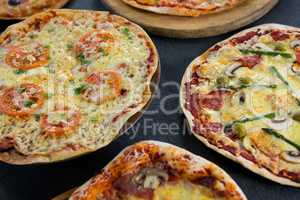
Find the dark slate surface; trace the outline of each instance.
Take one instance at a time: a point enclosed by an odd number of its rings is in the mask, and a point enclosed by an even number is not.
[[[80,185],[98,172],[124,148],[134,142],[149,139],[164,141],[183,147],[214,162],[226,170],[238,183],[250,200],[300,200],[300,190],[276,184],[253,173],[212,151],[207,148],[191,135],[189,133],[184,125],[184,118],[177,108],[178,106],[178,88],[175,83],[179,83],[186,67],[192,60],[218,41],[224,40],[234,33],[230,33],[221,36],[204,39],[195,39],[187,40],[171,39],[153,36],[152,37],[160,53],[162,69],[161,76],[160,91],[151,105],[150,109],[154,114],[147,114],[131,129],[124,135],[105,148],[96,152],[71,161],[54,164],[35,166],[12,166],[0,163],[0,200],[39,200],[48,199],[73,187]],[[257,22],[247,27],[267,23],[279,23],[296,26],[300,27],[300,21],[299,17],[300,9],[300,0],[282,0],[279,5],[267,15]],[[101,10],[105,10],[105,8],[99,0],[74,0],[65,7],[71,8]],[[0,29],[1,31],[14,22],[0,21]],[[165,113],[160,107],[164,107],[167,111],[176,110],[172,113]]]

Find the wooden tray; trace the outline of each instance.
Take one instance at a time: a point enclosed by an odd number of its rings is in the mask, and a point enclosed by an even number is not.
[[[127,18],[132,21],[140,25],[150,32],[157,35],[176,38],[198,38],[218,35],[229,32],[249,24],[259,19],[271,10],[280,0],[249,0],[234,9],[214,14],[206,15],[194,18],[192,17],[186,17],[162,15],[137,9],[130,6],[119,0],[102,0],[103,4],[116,13]]]

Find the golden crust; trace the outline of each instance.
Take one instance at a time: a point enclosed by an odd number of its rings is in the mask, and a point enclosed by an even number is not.
[[[180,105],[188,121],[188,124],[192,133],[193,133],[195,137],[205,144],[208,147],[212,149],[226,157],[242,165],[253,172],[262,176],[266,178],[281,184],[296,187],[300,187],[300,183],[284,177],[277,175],[273,173],[269,170],[261,166],[259,166],[255,163],[247,159],[241,155],[234,155],[228,151],[222,148],[220,148],[215,145],[211,144],[208,138],[198,134],[190,127],[195,127],[194,117],[188,109],[187,111],[185,104],[186,102],[185,83],[189,82],[189,77],[191,77],[192,72],[192,68],[201,58],[206,57],[210,50],[210,49],[204,53],[193,61],[187,68],[181,82],[180,95]],[[263,25],[257,26],[243,31],[234,35],[227,39],[214,45],[211,49],[217,46],[221,46],[227,43],[234,38],[242,36],[252,31],[256,31],[259,29],[262,31],[266,31],[274,29],[282,29],[286,30],[299,32],[300,30],[299,28],[284,25],[276,24],[265,24]],[[221,141],[225,141],[227,138],[215,136],[217,134],[210,134],[212,138],[217,138]],[[233,147],[237,147],[236,143],[230,140],[229,142],[227,139],[226,144]]]
[[[122,128],[131,117],[141,111],[149,101],[151,98],[151,92],[150,87],[152,79],[154,75],[158,68],[159,60],[158,53],[155,46],[150,38],[144,30],[137,25],[119,16],[112,15],[108,12],[62,9],[57,10],[53,9],[55,10],[50,10],[40,13],[28,18],[20,23],[13,25],[7,28],[0,36],[0,44],[6,44],[10,37],[16,37],[20,35],[34,30],[35,24],[38,23],[40,27],[41,25],[56,16],[62,16],[66,17],[71,18],[76,15],[94,15],[102,19],[106,20],[108,19],[117,24],[126,24],[126,26],[130,27],[132,31],[134,31],[142,36],[148,44],[148,48],[151,49],[153,62],[148,66],[148,75],[146,84],[147,86],[143,94],[142,100],[136,107],[132,108],[125,114],[118,118],[118,122],[115,128],[120,131],[115,132],[111,135],[108,136],[104,142],[95,149],[90,149],[85,147],[67,148],[63,149],[53,152],[48,155],[23,155],[19,153],[14,149],[9,151],[0,153],[0,161],[6,162],[10,164],[22,165],[26,164],[47,163],[60,161],[73,158],[96,150],[101,148],[107,145],[121,134]]]
[[[140,168],[151,167],[151,162],[158,160],[163,163],[165,163],[169,166],[171,166],[173,170],[180,172],[181,178],[185,177],[185,178],[193,180],[200,177],[205,177],[209,174],[218,180],[223,182],[225,188],[224,193],[227,193],[231,200],[235,199],[246,200],[246,197],[238,186],[226,172],[214,164],[181,148],[165,143],[154,141],[144,141],[128,147],[125,149],[101,171],[102,173],[91,179],[86,183],[74,192],[70,198],[70,200],[94,200],[98,198],[96,197],[110,190],[113,182],[117,180],[121,176],[130,174],[135,172]]]
[[[202,15],[211,14],[220,12],[231,9],[241,4],[247,0],[239,0],[233,1],[232,5],[227,5],[216,9],[208,10],[210,9],[204,10],[187,8],[179,6],[174,6],[170,7],[164,6],[146,5],[141,4],[139,3],[135,0],[122,0],[126,3],[131,6],[148,11],[160,14],[172,15],[179,16],[198,17]]]
[[[1,5],[0,10],[0,19],[4,19],[8,20],[13,19],[23,19],[37,13],[50,9],[57,9],[62,7],[71,0],[39,0],[39,3],[35,3],[37,4],[31,6],[31,5],[26,4],[26,6],[21,5],[16,8],[9,6],[5,3],[7,5]]]

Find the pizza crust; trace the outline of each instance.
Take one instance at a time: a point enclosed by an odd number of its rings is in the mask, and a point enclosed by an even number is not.
[[[8,6],[1,6],[0,11],[0,19],[5,20],[13,20],[13,19],[17,20],[21,20],[32,15],[49,9],[57,9],[62,7],[70,1],[71,0],[38,0],[41,2],[37,4],[38,5],[28,7],[28,5],[24,6],[20,5],[18,9],[12,9],[11,13],[10,11],[9,13]]]
[[[198,139],[211,149],[232,160],[242,165],[253,172],[266,178],[281,184],[296,187],[300,187],[300,183],[295,182],[287,178],[280,177],[272,173],[266,169],[258,167],[256,164],[248,160],[241,156],[234,156],[229,152],[223,149],[217,147],[209,143],[209,141],[204,137],[196,133],[190,128],[191,131],[197,139]],[[185,91],[184,84],[189,81],[189,77],[191,76],[192,72],[192,68],[201,56],[197,57],[187,68],[185,72],[181,82],[180,93],[180,105],[188,121],[189,127],[194,127],[194,118],[190,112],[185,108]],[[232,39],[237,37],[242,36],[249,32],[254,31],[258,29],[264,30],[277,29],[284,29],[294,31],[300,31],[300,29],[296,27],[289,26],[278,24],[262,24],[264,25],[257,26],[243,31],[236,34],[225,40],[212,46],[221,45],[226,43]],[[202,54],[203,55],[208,54],[209,50]]]
[[[162,7],[143,5],[138,3],[134,0],[122,0],[127,4],[136,8],[152,12],[159,14],[164,14],[169,15],[180,16],[197,17],[208,14],[216,13],[231,9],[245,2],[247,0],[238,0],[237,3],[232,6],[225,6],[221,8],[216,9],[212,11],[207,11],[203,10],[186,8],[177,6],[178,7]]]
[[[56,162],[68,159],[72,159],[79,156],[95,151],[106,146],[122,134],[122,129],[123,127],[129,119],[139,112],[141,112],[146,105],[151,99],[152,93],[150,88],[152,79],[158,68],[159,58],[157,50],[154,44],[151,39],[148,35],[142,28],[135,24],[129,21],[122,17],[115,15],[111,15],[109,12],[99,11],[75,10],[65,9],[54,10],[56,9],[37,14],[17,24],[9,26],[0,36],[0,43],[4,43],[8,36],[14,35],[18,35],[22,32],[26,31],[26,32],[30,31],[33,27],[36,21],[47,20],[52,17],[58,15],[62,15],[71,17],[77,14],[94,14],[98,17],[106,18],[109,17],[113,20],[114,23],[124,24],[124,23],[137,33],[141,34],[150,46],[147,48],[151,48],[153,55],[153,60],[152,64],[148,66],[149,71],[146,84],[145,82],[146,87],[143,93],[142,100],[137,106],[133,108],[128,112],[119,117],[114,128],[120,132],[115,132],[111,135],[109,135],[105,138],[105,142],[100,145],[95,149],[92,149],[84,147],[78,147],[76,150],[71,148],[67,149],[63,149],[53,152],[48,155],[23,155],[18,153],[14,149],[10,151],[2,153],[0,151],[0,160],[9,164],[22,165],[44,163],[49,163]]]
[[[150,141],[142,141],[138,143],[128,147],[123,150],[110,162],[106,165],[102,172],[108,169],[112,168],[113,164],[117,161],[121,159],[125,152],[133,148],[133,149],[137,146],[142,146],[153,145],[159,149],[158,152],[160,154],[168,154],[171,158],[188,156],[189,160],[187,164],[192,172],[204,168],[208,166],[212,167],[214,169],[213,171],[223,178],[224,182],[231,184],[232,190],[239,194],[240,198],[244,200],[247,200],[247,198],[243,192],[234,180],[222,169],[213,163],[184,149],[181,148],[174,145],[162,142],[148,140]],[[84,184],[80,187],[71,195],[70,200],[86,200],[90,198],[86,198],[88,194],[87,191],[97,192],[104,185],[101,185],[101,179],[100,175],[91,179]],[[129,159],[128,162],[132,162]]]

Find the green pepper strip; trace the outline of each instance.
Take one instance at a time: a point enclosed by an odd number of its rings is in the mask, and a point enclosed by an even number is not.
[[[271,66],[270,69],[271,72],[279,79],[287,86],[289,90],[293,91],[291,87],[290,86],[289,82],[286,80],[284,78],[276,68],[277,67]],[[300,106],[300,100],[296,97],[293,95],[295,99],[297,102],[298,106]]]
[[[238,50],[244,54],[250,54],[263,55],[270,56],[274,57],[279,55],[285,58],[292,58],[292,55],[290,53],[275,51],[261,51],[257,50],[245,49],[240,49]]]
[[[255,121],[265,118],[269,119],[273,119],[274,118],[276,114],[274,113],[268,113],[270,114],[261,115],[263,116],[258,116],[251,118],[246,118],[234,121],[229,124],[228,123],[225,127],[225,129],[231,128],[234,124],[240,123],[243,123]]]
[[[284,136],[272,129],[266,128],[262,128],[262,130],[266,133],[275,137],[282,140],[296,148],[298,149],[296,150],[300,150],[300,145],[290,140]]]
[[[256,87],[263,87],[273,89],[277,88],[277,85],[242,85],[237,87],[233,86],[228,86],[222,87],[220,88],[228,89],[236,91],[247,88]]]

